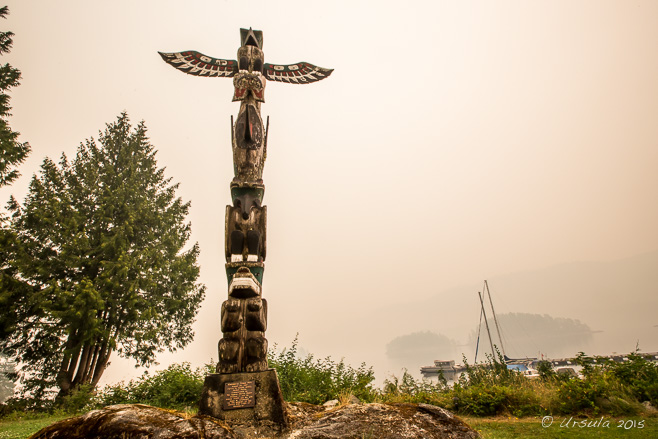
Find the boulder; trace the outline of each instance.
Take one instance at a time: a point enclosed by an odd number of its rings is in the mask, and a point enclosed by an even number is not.
[[[291,403],[288,408],[292,419],[293,431],[285,438],[292,439],[360,439],[364,438],[383,439],[474,439],[480,437],[478,433],[448,411],[436,406],[425,404],[349,404],[326,410],[307,404]]]
[[[32,435],[29,439],[88,439],[92,438],[115,439],[197,439],[201,438],[212,439],[233,439],[237,437],[225,423],[210,417],[202,416],[190,416],[184,413],[138,404],[123,404],[110,406],[89,412],[81,416],[63,420],[49,426]]]
[[[222,421],[203,415],[191,416],[184,413],[137,404],[112,406],[90,412],[85,415],[60,421],[37,432],[29,439],[81,439],[94,438],[115,439],[257,439],[361,439],[365,438],[382,439],[437,439],[441,438],[462,439],[480,438],[477,433],[449,412],[441,408],[425,404],[348,404],[328,409],[324,407],[303,403],[288,403],[286,412],[291,429],[282,433],[252,427],[248,428],[238,425],[232,426]]]

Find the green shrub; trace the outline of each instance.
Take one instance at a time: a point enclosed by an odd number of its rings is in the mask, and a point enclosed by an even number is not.
[[[607,398],[597,401],[599,407],[601,412],[614,417],[631,416],[636,416],[642,413],[643,409],[642,405],[631,397],[626,397],[624,398],[616,396],[611,396]]]
[[[69,395],[62,398],[56,405],[57,410],[64,414],[77,414],[95,407],[96,403],[96,396],[93,387],[89,384],[85,384],[74,389]]]
[[[497,358],[490,355],[486,356],[487,360],[484,363],[471,366],[465,357],[462,358],[466,369],[465,373],[460,376],[459,383],[462,387],[489,385],[501,385],[505,386],[523,384],[528,380],[519,372],[508,368],[501,353],[497,351]]]
[[[452,387],[447,386],[445,380],[440,378],[438,384],[425,380],[416,380],[405,371],[401,380],[394,376],[386,380],[380,399],[385,402],[397,402],[430,403],[462,414],[480,416],[491,416],[503,414],[518,416],[536,415],[547,411],[542,405],[540,396],[545,390],[538,392],[535,384],[516,371],[508,369],[500,354],[497,362],[491,356],[486,363],[472,366],[464,359],[466,371]]]
[[[602,390],[592,378],[586,378],[584,379],[571,379],[563,382],[557,390],[557,398],[559,401],[559,409],[562,414],[577,414],[590,411],[598,415],[597,401],[601,401],[604,394]]]
[[[558,376],[554,369],[552,362],[545,360],[541,360],[537,365],[537,371],[540,377],[543,381],[554,379]]]
[[[13,413],[48,412],[53,411],[53,400],[26,396],[11,397],[5,402],[5,406],[3,409],[3,416]]]
[[[610,373],[617,378],[620,382],[629,387],[633,395],[639,402],[649,401],[653,406],[658,406],[658,364],[647,360],[642,356],[636,353],[632,353],[628,355],[628,361],[621,363],[615,363],[609,366]]]
[[[463,388],[458,382],[453,389],[455,397],[455,408],[459,413],[470,414],[477,416],[493,416],[504,412],[509,395],[511,391],[508,387],[499,385],[476,384]]]
[[[203,368],[192,370],[189,363],[185,362],[180,364],[173,364],[166,369],[155,373],[151,376],[147,370],[141,377],[126,384],[123,382],[106,387],[98,393],[98,405],[107,405],[131,403],[138,403],[173,409],[189,409],[197,406],[202,392],[204,379],[207,374],[214,372],[214,365],[207,365]]]
[[[338,362],[333,361],[330,357],[320,360],[315,358],[310,354],[304,358],[300,358],[297,354],[297,337],[295,337],[291,347],[278,353],[268,352],[268,364],[277,371],[284,399],[288,401],[308,402],[314,404],[320,404],[332,399],[351,394],[363,401],[370,402],[375,398],[375,392],[371,385],[374,380],[374,371],[363,363],[357,369],[345,364],[342,359]]]
[[[460,414],[480,416],[512,415],[517,417],[528,416],[541,416],[547,414],[581,415],[585,416],[603,414],[611,416],[631,416],[640,414],[643,409],[638,400],[643,394],[646,399],[658,381],[654,379],[655,365],[643,359],[631,357],[629,362],[619,363],[591,358],[581,352],[574,360],[583,367],[583,379],[554,373],[549,362],[540,363],[540,379],[528,379],[516,371],[508,369],[499,354],[496,362],[491,356],[485,363],[472,366],[464,359],[466,371],[451,388],[441,383],[435,384],[423,381],[417,381],[405,371],[401,380],[395,377],[385,381],[380,399],[386,402],[424,402],[440,406]]]
[[[376,398],[383,401],[390,402],[425,403],[437,405],[444,407],[448,404],[445,393],[447,389],[446,382],[442,375],[439,377],[439,381],[435,383],[425,379],[421,380],[415,380],[411,374],[405,369],[401,381],[394,375],[384,381],[383,392]]]
[[[597,415],[606,414],[614,416],[635,415],[639,414],[642,409],[637,399],[644,394],[647,384],[651,384],[641,372],[651,373],[651,364],[647,365],[643,364],[645,360],[640,357],[635,358],[631,353],[628,362],[617,363],[608,359],[587,357],[582,351],[575,359],[576,363],[582,366],[583,379],[576,378],[561,380],[555,393],[559,412],[565,414]]]

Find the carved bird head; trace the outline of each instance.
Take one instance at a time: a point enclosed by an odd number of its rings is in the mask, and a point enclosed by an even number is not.
[[[263,40],[262,31],[254,31],[251,29],[240,29],[241,37],[241,47],[237,50],[238,67],[239,71],[251,73],[263,73],[264,55],[262,48]]]

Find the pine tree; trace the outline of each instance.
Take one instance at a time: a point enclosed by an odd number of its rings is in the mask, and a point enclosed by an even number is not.
[[[64,154],[58,164],[45,158],[39,175],[33,177],[23,206],[11,200],[12,224],[18,243],[10,257],[21,281],[15,287],[0,292],[0,301],[12,309],[0,317],[0,348],[22,365],[21,374],[27,387],[42,390],[55,384],[59,387],[59,397],[64,396],[82,384],[96,385],[107,366],[112,353],[135,359],[138,365],[150,365],[157,352],[182,348],[192,340],[191,326],[206,289],[196,282],[199,272],[197,264],[198,246],[182,251],[190,234],[190,224],[183,222],[190,207],[174,194],[179,185],[164,177],[164,169],[157,167],[154,150],[146,136],[146,128],[143,122],[132,128],[125,112],[101,134],[97,143],[93,138],[80,145],[74,160],[70,162]]]
[[[0,187],[10,184],[20,176],[15,167],[23,162],[26,158],[30,151],[30,147],[28,143],[24,142],[18,142],[19,133],[12,130],[9,126],[7,119],[10,115],[9,96],[7,93],[12,87],[18,86],[21,75],[20,71],[6,63],[0,67]],[[13,32],[0,32],[0,54],[8,53],[13,43]],[[7,6],[0,8],[0,17],[5,18],[9,14]]]

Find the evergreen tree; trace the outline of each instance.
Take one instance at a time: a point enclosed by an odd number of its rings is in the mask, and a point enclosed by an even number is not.
[[[18,142],[19,133],[12,131],[8,124],[7,119],[10,115],[9,96],[6,92],[13,87],[18,86],[21,75],[20,71],[7,63],[0,67],[0,187],[10,184],[20,175],[14,167],[24,161],[30,151],[30,147],[28,143],[24,142]],[[13,43],[13,32],[0,32],[0,54],[8,53]],[[0,8],[0,17],[5,18],[8,13],[7,6]]]
[[[143,122],[132,128],[125,112],[101,134],[97,143],[93,138],[80,145],[72,163],[63,155],[58,165],[46,157],[39,174],[33,177],[23,207],[13,199],[10,204],[12,227],[18,238],[10,259],[18,274],[14,288],[0,289],[0,301],[9,309],[0,316],[0,348],[22,365],[20,373],[28,388],[41,391],[56,384],[61,398],[82,384],[96,385],[107,366],[112,353],[135,359],[138,365],[151,365],[157,352],[182,348],[193,339],[191,327],[206,289],[196,282],[199,272],[197,264],[198,246],[182,250],[190,234],[190,224],[183,222],[190,207],[174,194],[178,186],[164,176],[164,169],[157,167],[154,150],[146,136],[146,128]]]
[[[7,120],[10,115],[9,96],[7,92],[13,87],[18,86],[21,75],[20,71],[7,63],[0,66],[0,187],[8,185],[18,178],[19,174],[15,167],[24,161],[30,151],[30,144],[18,142],[19,133],[12,131]],[[6,217],[4,212],[0,212],[0,307],[4,310],[9,307],[2,301],[3,296],[2,291],[9,286],[17,290],[23,285],[14,276],[15,272],[8,263],[9,250],[12,246],[15,236],[6,226]],[[13,368],[9,369],[1,365],[8,365],[3,354],[0,358],[1,363],[0,372],[0,401],[13,394],[13,382],[7,380],[7,376],[13,372]],[[0,54],[9,53],[13,42],[13,32],[0,32]],[[0,7],[0,17],[5,18],[9,12],[7,6]],[[0,327],[0,337],[5,333],[5,324],[11,325],[11,322],[1,322]]]

